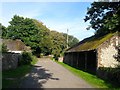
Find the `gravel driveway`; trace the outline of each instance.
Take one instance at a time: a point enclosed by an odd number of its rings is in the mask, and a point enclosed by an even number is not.
[[[92,88],[91,86],[82,79],[81,79],[74,75],[66,69],[60,65],[53,61],[48,58],[41,58],[37,63],[32,69],[30,73],[26,75],[24,80],[21,82],[20,87],[21,88]]]

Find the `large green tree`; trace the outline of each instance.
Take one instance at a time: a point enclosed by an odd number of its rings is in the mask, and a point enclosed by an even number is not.
[[[66,40],[62,33],[57,32],[55,31],[51,31],[51,35],[52,47],[51,46],[52,50],[52,53],[57,60],[58,58],[59,57],[61,53],[63,53],[66,47]]]
[[[96,34],[103,35],[101,34],[106,34],[112,32],[118,31],[120,26],[120,2],[94,2],[92,3],[90,8],[88,8],[87,15],[86,15],[84,20],[86,21],[84,22],[88,21],[90,22],[90,26],[86,29],[94,28],[92,29],[96,30]]]
[[[38,20],[33,19],[34,23],[36,24],[39,29],[41,33],[40,32],[41,37],[41,41],[39,45],[40,45],[41,49],[41,51],[44,55],[48,55],[51,54],[52,44],[50,33],[50,30],[44,25],[43,24],[43,23],[38,21]]]
[[[37,55],[38,56],[39,56],[41,52],[42,53],[45,55],[53,54],[57,59],[59,57],[61,53],[63,53],[66,48],[66,38],[65,34],[57,32],[58,31],[51,31],[44,25],[43,24],[43,23],[37,20],[28,18],[21,17],[17,15],[15,15],[9,23],[11,24],[7,27],[7,30],[5,27],[5,32],[3,36],[5,36],[10,39],[20,39],[27,45],[31,47],[33,54]],[[73,44],[74,42],[74,44],[78,42],[78,40],[72,36],[69,35],[69,46],[72,46]]]
[[[7,29],[7,37],[11,39],[21,39],[24,43],[32,48],[33,52],[35,52],[37,54],[41,53],[41,49],[40,44],[42,37],[41,31],[39,27],[38,29],[38,26],[34,23],[33,19],[20,17],[20,16],[15,15],[9,23],[10,23],[10,24]]]
[[[51,46],[52,53],[54,56],[56,60],[57,60],[59,56],[63,54],[67,47],[67,34],[65,33],[60,33],[56,31],[51,31],[50,37],[52,42],[52,48]],[[79,42],[79,40],[73,36],[72,35],[68,35],[68,46],[71,47],[77,43]]]
[[[68,47],[71,47],[79,42],[79,40],[75,37],[71,35],[68,35]],[[66,39],[66,46],[67,44],[67,34],[66,33],[62,33],[63,35]]]

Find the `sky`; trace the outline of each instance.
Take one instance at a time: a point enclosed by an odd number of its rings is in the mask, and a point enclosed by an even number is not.
[[[60,32],[67,33],[67,29],[69,30],[68,34],[71,35],[72,35],[79,39],[80,41],[94,34],[94,30],[86,30],[89,24],[89,22],[84,23],[84,19],[87,12],[87,7],[90,7],[91,2],[2,2],[2,8],[0,18],[1,19],[0,22],[3,25],[7,27],[9,25],[9,21],[11,21],[11,19],[14,15],[18,15],[24,17],[33,18],[38,20],[44,23],[50,30],[54,30]]]

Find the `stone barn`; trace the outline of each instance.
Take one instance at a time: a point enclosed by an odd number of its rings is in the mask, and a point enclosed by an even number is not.
[[[85,71],[92,73],[94,73],[95,74],[97,69],[100,67],[112,67],[112,68],[116,67],[119,63],[114,57],[117,53],[118,55],[118,50],[116,49],[116,45],[117,46],[120,39],[119,35],[117,34],[119,33],[111,33],[105,36],[99,37],[97,37],[93,36],[85,39],[80,42],[67,50],[65,53],[63,62],[71,66],[82,70]]]
[[[22,41],[17,39],[18,40],[5,39],[1,39],[2,43],[3,43],[8,47],[6,48],[10,51],[2,53],[1,57],[2,55],[2,59],[0,59],[0,62],[2,62],[2,70],[5,70],[14,69],[18,67],[18,63],[21,59],[22,55],[21,53],[24,51],[31,52],[31,48],[25,45]]]
[[[24,51],[29,51],[30,53],[31,49],[30,47],[25,45],[21,40],[17,39],[18,40],[6,39],[2,39],[2,43],[3,43],[8,47],[6,48],[10,51],[7,52],[21,53]]]

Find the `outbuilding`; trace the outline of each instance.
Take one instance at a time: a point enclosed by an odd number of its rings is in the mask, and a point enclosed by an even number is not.
[[[31,52],[31,48],[30,47],[25,45],[22,41],[18,39],[14,40],[10,39],[2,39],[2,43],[3,43],[8,47],[6,48],[10,51],[7,52],[20,53],[24,52],[22,51],[27,51]]]
[[[115,68],[118,64],[119,66],[119,62],[113,57],[118,54],[118,49],[117,51],[116,47],[120,41],[120,37],[117,32],[115,33],[111,33],[101,37],[97,37],[93,36],[85,39],[80,42],[67,50],[65,53],[63,62],[71,66],[82,70],[87,71],[91,73],[97,73],[95,72],[99,69],[97,68],[104,67],[110,67]]]
[[[27,51],[27,52],[31,52],[31,48],[25,45],[22,41],[17,39],[18,40],[4,39],[0,39],[1,40],[3,44],[5,44],[8,50],[8,52],[3,52],[2,55],[2,60],[1,58],[0,62],[2,62],[2,70],[4,71],[5,70],[16,69],[18,67],[18,63],[21,62],[19,61],[23,59],[21,59],[22,55],[22,52]]]

